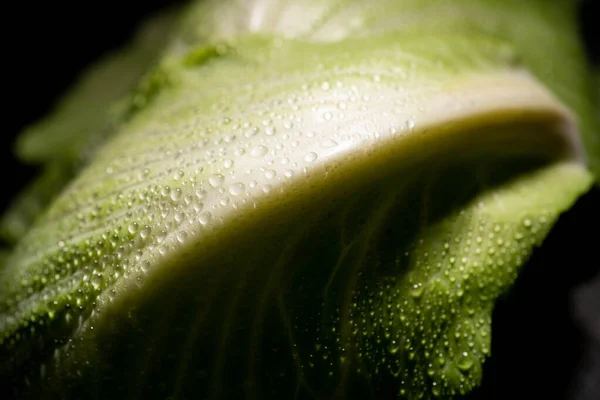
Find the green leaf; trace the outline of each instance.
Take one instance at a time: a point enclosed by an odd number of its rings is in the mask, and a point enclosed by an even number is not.
[[[0,372],[16,397],[39,397],[42,391],[61,397],[135,397],[289,398],[296,394],[329,398],[363,392],[376,397],[390,379],[401,397],[416,398],[465,394],[480,383],[482,365],[490,350],[491,314],[496,299],[507,291],[536,246],[540,245],[557,217],[593,184],[584,161],[596,152],[589,138],[581,142],[590,126],[592,101],[577,72],[583,73],[565,2],[542,8],[543,2],[458,1],[449,6],[433,0],[429,2],[379,2],[372,7],[360,2],[200,2],[191,5],[157,66],[146,74],[122,106],[123,121],[6,257],[0,270]],[[531,23],[532,35],[552,39],[559,50],[545,53],[508,22]],[[542,56],[559,58],[561,49],[572,56],[573,69],[547,69],[540,63]],[[464,24],[464,14],[471,16],[496,22]]]
[[[504,50],[506,55],[535,75],[549,89],[576,113],[589,167],[600,181],[600,123],[596,117],[595,106],[591,100],[594,88],[577,25],[577,0],[548,0],[456,0],[449,2],[445,0],[379,0],[372,2],[356,0],[303,1],[281,0],[226,1],[210,0],[197,3],[187,11],[181,31],[172,47],[176,49],[201,43],[210,43],[250,33],[262,32],[320,42],[336,42],[349,37],[374,37],[391,32],[411,36],[435,34],[441,39],[447,34],[485,35],[508,41],[513,51]]]

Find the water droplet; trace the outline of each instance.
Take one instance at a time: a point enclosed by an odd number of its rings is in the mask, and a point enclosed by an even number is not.
[[[473,361],[469,356],[468,352],[463,352],[461,355],[459,360],[457,364],[458,368],[463,371],[468,371],[473,365]]]
[[[264,156],[268,152],[268,148],[267,147],[262,145],[258,145],[258,146],[253,147],[250,152],[250,156],[255,158],[259,158]]]
[[[223,164],[224,166],[224,168],[229,169],[234,166],[234,161],[230,160],[225,160]]]
[[[212,217],[211,213],[207,212],[203,212],[198,218],[198,220],[202,225],[206,225],[209,224],[212,218]]]
[[[232,184],[229,188],[229,192],[230,194],[235,196],[239,195],[244,192],[245,188],[245,186],[243,183],[239,182]]]
[[[245,132],[244,136],[247,138],[253,137],[254,136],[259,132],[259,128],[257,127],[252,127]]]
[[[326,148],[331,148],[337,146],[337,142],[333,141],[335,140],[328,139],[326,139],[320,143],[321,147]]]
[[[129,233],[133,234],[134,233],[138,230],[138,225],[136,221],[128,226],[128,229]]]
[[[196,190],[195,193],[196,197],[200,200],[204,199],[207,193],[204,189],[198,189],[200,190]]]
[[[178,233],[176,237],[178,242],[182,243],[186,240],[187,236],[187,232],[183,231],[182,231]]]
[[[276,172],[273,170],[267,170],[264,175],[266,179],[272,179],[276,177]]]
[[[238,156],[242,156],[241,155],[245,154],[245,149],[241,148],[242,147],[238,147],[234,150],[234,154]]]
[[[414,284],[411,289],[410,291],[410,295],[415,298],[419,298],[423,293],[424,289],[424,286],[420,283],[418,284]]]
[[[218,187],[219,186],[223,183],[224,179],[224,176],[220,174],[214,174],[209,177],[209,182],[210,186],[214,187]]]
[[[99,289],[102,283],[102,275],[97,273],[95,274],[93,274],[90,281],[94,289]]]
[[[177,223],[181,223],[185,218],[185,213],[181,211],[175,214],[175,220]]]
[[[304,161],[308,163],[312,163],[313,162],[317,159],[318,155],[312,151],[304,156]]]
[[[175,174],[174,172],[173,179],[177,181],[177,180],[181,179],[184,175],[184,172],[182,171],[177,171]]]
[[[147,225],[145,225],[143,229],[140,232],[140,237],[143,239],[147,238],[148,236],[151,232],[151,227]]]
[[[524,236],[523,235],[522,233],[518,232],[516,233],[515,234],[515,239],[518,241],[522,240]]]
[[[182,192],[180,188],[177,188],[171,192],[171,196],[170,196],[173,201],[176,201],[180,199],[182,195]]]

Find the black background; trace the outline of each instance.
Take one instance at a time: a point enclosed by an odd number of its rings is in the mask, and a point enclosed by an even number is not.
[[[600,193],[597,189],[579,201],[573,211],[562,217],[549,239],[544,251],[535,254],[532,261],[523,272],[511,294],[500,302],[494,316],[492,358],[485,364],[484,385],[471,397],[481,399],[527,398],[587,400],[600,399],[600,261]],[[83,68],[108,51],[121,45],[134,31],[138,22],[170,2],[165,0],[129,1],[106,0],[99,2],[23,2],[3,3],[0,20],[0,63],[2,67],[0,90],[0,122],[1,136],[0,157],[2,164],[0,210],[4,209],[14,193],[34,175],[36,169],[20,164],[12,154],[12,145],[15,136],[22,128],[45,114],[62,91],[66,90]],[[594,0],[583,1],[581,7],[582,35],[588,47],[591,62],[600,64],[600,41],[596,38],[600,30],[600,4]]]

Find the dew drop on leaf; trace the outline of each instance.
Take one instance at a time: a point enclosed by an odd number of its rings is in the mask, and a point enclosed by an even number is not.
[[[250,156],[254,158],[260,158],[264,156],[268,152],[268,148],[267,147],[262,145],[258,145],[258,146],[253,147],[250,152]]]

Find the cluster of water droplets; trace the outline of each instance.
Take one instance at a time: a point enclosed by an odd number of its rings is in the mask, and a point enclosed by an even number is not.
[[[389,43],[363,49],[363,57],[347,50],[320,49],[315,45],[313,59],[298,61],[277,55],[287,47],[279,42],[265,53],[254,48],[244,49],[214,61],[216,67],[192,66],[161,70],[161,74],[167,74],[168,88],[152,87],[153,98],[136,112],[118,134],[97,153],[92,163],[67,188],[17,247],[4,274],[8,278],[0,305],[0,343],[9,349],[48,329],[48,325],[65,326],[74,332],[93,328],[93,322],[85,322],[122,296],[132,295],[148,275],[172,254],[202,241],[202,237],[227,227],[239,212],[250,213],[261,205],[310,186],[310,179],[327,178],[329,171],[352,157],[368,156],[369,150],[387,140],[410,133],[427,110],[420,99],[431,94],[433,75],[427,80],[418,59]],[[412,292],[416,294],[425,283],[416,282]],[[308,71],[305,63],[313,65]]]
[[[22,339],[23,321],[29,321],[27,328],[33,334],[31,323],[42,325],[61,317],[71,325],[89,315],[99,300],[118,297],[116,282],[123,279],[123,288],[142,283],[145,275],[166,255],[191,241],[198,241],[202,234],[239,209],[252,209],[267,195],[284,190],[286,185],[363,141],[376,140],[383,125],[398,127],[393,132],[415,125],[402,113],[400,124],[385,111],[379,111],[397,91],[382,83],[379,75],[361,73],[358,78],[341,73],[333,80],[318,79],[311,84],[299,83],[293,72],[288,76],[284,65],[280,71],[267,70],[267,75],[279,74],[279,78],[261,92],[258,86],[234,83],[227,87],[218,84],[212,92],[205,89],[211,75],[199,76],[192,70],[178,72],[188,85],[167,89],[136,115],[70,186],[20,244],[12,260],[12,278],[19,284],[7,286],[2,306],[3,340],[13,345]],[[373,99],[369,93],[381,87],[389,90]],[[223,100],[230,99],[232,87],[241,87],[230,105]],[[320,68],[337,66],[324,64]]]
[[[405,253],[397,255],[397,271],[408,271],[406,275],[385,277],[374,281],[356,291],[351,312],[353,316],[351,322],[354,345],[360,349],[360,357],[378,371],[394,376],[401,383],[400,396],[414,396],[418,392],[423,395],[452,396],[470,392],[481,380],[481,365],[490,353],[491,329],[491,313],[495,300],[511,286],[519,270],[535,246],[539,244],[549,228],[549,217],[524,218],[519,222],[496,223],[476,211],[473,215],[459,214],[452,223],[456,226],[468,226],[470,229],[457,230],[448,225],[432,229],[429,236],[421,237]]]

